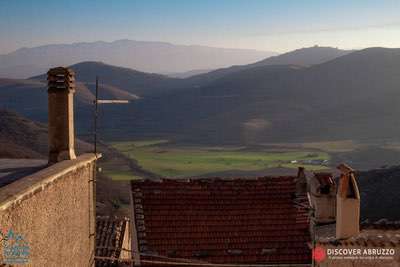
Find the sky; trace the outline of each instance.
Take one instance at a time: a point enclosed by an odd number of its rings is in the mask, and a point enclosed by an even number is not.
[[[163,41],[176,44],[213,46],[217,47],[244,48],[280,52],[316,45],[338,47],[344,49],[357,49],[374,46],[393,47],[400,47],[400,0],[349,0],[345,1],[305,0],[177,0],[48,0],[0,0],[0,54],[5,54],[22,47],[31,47],[49,44],[101,41],[112,41],[123,39],[150,41]]]

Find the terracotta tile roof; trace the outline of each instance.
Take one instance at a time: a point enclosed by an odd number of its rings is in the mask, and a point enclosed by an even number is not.
[[[120,256],[123,243],[124,234],[127,228],[127,224],[129,223],[129,219],[125,218],[114,218],[106,216],[98,216],[96,219],[96,256],[104,257],[117,258],[117,260]],[[96,267],[117,266],[117,261],[102,259],[104,260],[100,260],[96,259]]]
[[[242,179],[231,179],[227,180],[215,178],[191,180],[179,180],[165,179],[158,181],[132,181],[132,189],[136,228],[139,248],[142,260],[167,258],[186,259],[214,263],[309,263],[311,259],[311,253],[307,244],[310,240],[308,212],[304,207],[308,205],[307,199],[303,197],[295,199],[295,177],[264,177],[250,180]]]

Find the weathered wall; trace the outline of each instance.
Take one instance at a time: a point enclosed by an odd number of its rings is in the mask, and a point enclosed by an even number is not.
[[[0,224],[3,234],[10,229],[15,233],[20,234],[28,244],[29,250],[28,262],[23,266],[92,266],[93,262],[95,219],[93,196],[93,174],[95,159],[94,154],[86,154],[74,160],[64,161],[53,165],[31,176],[26,177],[0,189]],[[0,263],[4,261],[4,243],[0,248]]]

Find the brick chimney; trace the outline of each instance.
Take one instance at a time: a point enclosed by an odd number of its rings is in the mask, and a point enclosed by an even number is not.
[[[354,174],[354,170],[345,164],[342,164],[337,167],[341,172],[338,191],[336,197],[337,206],[336,209],[336,239],[346,239],[359,234],[360,208],[360,196],[359,191],[356,180]]]
[[[75,73],[70,69],[62,67],[57,67],[49,70],[47,74],[48,86],[48,125],[49,147],[49,165],[64,160],[70,160],[76,158],[74,147],[74,115],[73,111],[74,107],[73,102],[73,95],[75,91]]]

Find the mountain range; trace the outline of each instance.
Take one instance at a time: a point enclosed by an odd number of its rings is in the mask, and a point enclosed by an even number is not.
[[[64,44],[54,44],[30,48],[22,48],[8,54],[0,55],[0,78],[26,78],[46,72],[49,68],[57,66],[66,66],[85,61],[101,61],[115,65],[134,69],[145,72],[156,73],[170,73],[185,72],[200,69],[214,69],[228,66],[236,64],[247,64],[277,54],[273,52],[247,49],[239,49],[219,48],[195,45],[178,45],[162,42],[153,42],[126,40],[120,40],[112,42],[102,42],[104,41],[82,43]]]
[[[400,67],[400,49],[370,48],[349,53],[319,64],[310,66],[286,65],[271,65],[251,67],[245,66],[241,70],[226,74],[216,79],[207,79],[217,71],[206,74],[197,85],[185,90],[172,91],[168,95],[157,98],[145,98],[132,107],[131,111],[123,110],[134,115],[134,119],[120,120],[118,124],[113,124],[114,128],[128,129],[127,125],[132,125],[132,134],[168,135],[189,142],[204,142],[217,144],[226,143],[247,143],[339,140],[346,139],[360,140],[381,139],[397,139],[400,133],[397,121],[400,110],[398,106],[400,81],[399,71]],[[107,114],[118,114],[118,109],[111,108]],[[192,77],[187,80],[192,80],[197,77]]]
[[[398,139],[400,132],[397,121],[400,114],[400,106],[398,105],[400,81],[400,49],[372,48],[356,51],[348,51],[324,47],[311,47],[297,50],[247,65],[234,66],[216,70],[182,79],[147,73],[97,62],[85,62],[70,66],[77,72],[78,88],[76,95],[77,102],[78,124],[88,132],[91,124],[93,92],[93,83],[97,74],[101,79],[101,91],[107,97],[132,100],[130,104],[102,106],[100,126],[103,137],[112,140],[129,139],[133,137],[155,136],[183,142],[225,144],[248,144],[268,142],[289,142],[350,139],[355,140],[386,139]],[[31,118],[46,121],[46,85],[42,74],[29,80],[16,80],[4,79],[0,80],[0,106],[16,110]]]

